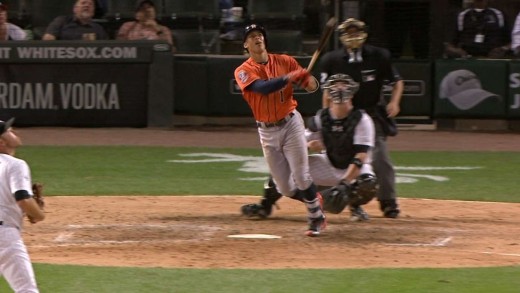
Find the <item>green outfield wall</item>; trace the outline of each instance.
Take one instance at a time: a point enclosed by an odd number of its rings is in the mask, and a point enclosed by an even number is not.
[[[17,126],[135,127],[168,127],[173,125],[176,118],[184,115],[208,117],[251,117],[251,111],[243,99],[234,79],[234,71],[247,57],[240,55],[172,55],[170,46],[164,42],[144,41],[58,41],[54,42],[24,41],[20,42],[4,42],[0,46],[0,118],[17,117]],[[442,119],[496,119],[515,121],[520,120],[520,60],[454,60],[440,59],[434,61],[398,60],[394,63],[404,80],[405,87],[401,105],[400,117],[425,117],[431,120]],[[321,92],[309,93],[297,89],[295,94],[301,112],[305,115],[313,115],[321,106]],[[295,57],[302,66],[308,66],[311,56]],[[311,73],[319,80],[319,64]],[[383,91],[386,97],[390,96],[391,86],[386,86]]]

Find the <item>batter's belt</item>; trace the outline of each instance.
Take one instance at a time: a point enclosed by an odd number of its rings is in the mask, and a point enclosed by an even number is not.
[[[295,115],[293,111],[286,116],[280,120],[279,120],[275,122],[266,122],[256,121],[257,126],[263,128],[268,128],[278,126],[282,126],[284,125]]]

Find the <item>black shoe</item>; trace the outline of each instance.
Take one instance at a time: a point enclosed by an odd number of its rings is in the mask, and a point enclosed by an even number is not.
[[[399,216],[400,212],[397,203],[395,199],[391,199],[393,200],[386,200],[380,201],[380,207],[383,213],[384,217],[389,218],[396,218]]]
[[[241,207],[241,211],[242,215],[249,217],[258,217],[262,219],[264,219],[268,217],[271,213],[272,212],[272,208],[270,209],[266,209],[263,205],[259,204],[246,204]]]

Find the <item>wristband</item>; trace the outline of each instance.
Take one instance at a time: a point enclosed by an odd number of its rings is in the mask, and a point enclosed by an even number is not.
[[[363,164],[363,162],[358,158],[353,158],[351,162],[351,164],[354,164],[357,168],[361,168]]]

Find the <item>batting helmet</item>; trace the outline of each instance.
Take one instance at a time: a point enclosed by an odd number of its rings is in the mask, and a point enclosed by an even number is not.
[[[243,42],[245,42],[247,38],[249,33],[256,30],[261,32],[264,38],[264,42],[267,46],[267,36],[265,28],[263,26],[256,24],[251,24],[247,26],[246,26],[244,30],[243,37]]]
[[[364,22],[354,18],[349,18],[346,20],[337,27],[337,31],[339,32],[340,36],[339,35],[340,40],[345,47],[353,49],[357,49],[361,47],[367,38],[366,27]],[[352,28],[356,28],[357,30],[355,33],[348,30]]]
[[[359,83],[353,80],[349,75],[345,74],[337,74],[330,76],[322,87],[324,89],[329,89],[329,96],[333,103],[338,103],[336,104],[342,103],[353,97],[353,96],[359,89]]]

